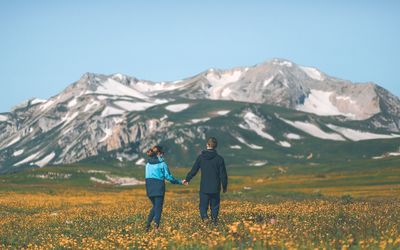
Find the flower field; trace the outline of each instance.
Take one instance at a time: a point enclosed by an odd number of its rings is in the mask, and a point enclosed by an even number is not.
[[[142,189],[123,190],[106,192],[98,192],[81,189],[70,189],[60,193],[48,194],[41,192],[4,192],[0,194],[0,249],[7,249],[173,249],[266,249],[270,248],[287,249],[400,249],[400,201],[395,198],[388,198],[363,200],[327,199],[318,198],[298,200],[289,199],[272,202],[265,200],[245,200],[223,196],[219,225],[214,225],[201,222],[198,215],[198,198],[195,192],[179,194],[167,191],[160,231],[146,233],[144,229],[145,220],[150,204]]]

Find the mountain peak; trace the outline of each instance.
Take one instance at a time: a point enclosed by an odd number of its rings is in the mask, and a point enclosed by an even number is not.
[[[80,79],[85,80],[93,79],[94,78],[98,76],[99,75],[101,74],[97,74],[92,72],[87,72],[83,74],[80,78]]]
[[[291,67],[296,64],[291,61],[286,59],[280,58],[273,58],[273,59],[267,62],[268,63],[281,66]]]

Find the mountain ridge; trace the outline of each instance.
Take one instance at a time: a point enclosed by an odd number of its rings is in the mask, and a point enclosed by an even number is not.
[[[229,146],[233,150],[241,145],[252,151],[267,147],[255,144],[255,135],[268,141],[267,145],[277,145],[279,150],[297,151],[284,134],[297,134],[301,131],[306,132],[302,137],[305,141],[338,139],[357,143],[357,139],[395,139],[400,130],[400,99],[378,85],[372,83],[358,84],[332,77],[315,68],[302,66],[283,59],[274,59],[249,67],[237,67],[227,70],[211,68],[196,75],[182,80],[166,82],[155,82],[143,80],[117,73],[109,75],[90,73],[83,74],[80,79],[47,100],[30,99],[7,113],[0,113],[0,170],[14,169],[23,166],[44,166],[48,164],[58,164],[71,163],[102,155],[110,155],[115,159],[129,159],[133,161],[132,155],[139,155],[147,146],[164,141],[171,141],[169,146],[183,153],[193,144],[199,145],[198,137],[204,140],[209,131],[218,131],[230,138],[242,138]],[[268,112],[257,115],[256,109],[260,108],[265,109],[276,110],[272,107],[282,107],[275,113]],[[303,117],[302,120],[279,119],[294,111],[294,117]],[[277,128],[275,132],[282,135],[277,139],[270,130],[277,124],[287,128],[283,129]],[[240,107],[235,111],[231,110],[228,104]],[[200,117],[195,117],[185,113],[189,110]],[[217,107],[207,106],[204,102],[209,102]],[[207,115],[203,117],[201,110],[201,106]],[[285,154],[279,153],[282,159]]]

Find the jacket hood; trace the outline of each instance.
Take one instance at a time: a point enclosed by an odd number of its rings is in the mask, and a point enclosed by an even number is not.
[[[163,160],[160,156],[160,158],[156,156],[152,156],[154,157],[149,157],[147,161],[149,164],[157,164],[163,161]]]
[[[216,150],[210,149],[212,150],[206,149],[208,150],[203,150],[201,154],[201,156],[203,159],[210,160],[216,157],[217,155],[217,154]]]

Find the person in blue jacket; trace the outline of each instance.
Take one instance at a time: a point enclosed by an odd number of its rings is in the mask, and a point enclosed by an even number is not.
[[[182,181],[175,178],[173,176],[170,172],[168,166],[164,160],[163,155],[164,154],[160,146],[155,146],[147,151],[148,160],[145,169],[145,174],[146,192],[153,205],[149,213],[146,226],[146,231],[149,231],[151,226],[153,219],[155,223],[155,231],[158,231],[158,227],[159,228],[165,193],[165,179],[169,181],[173,184],[183,184]]]

